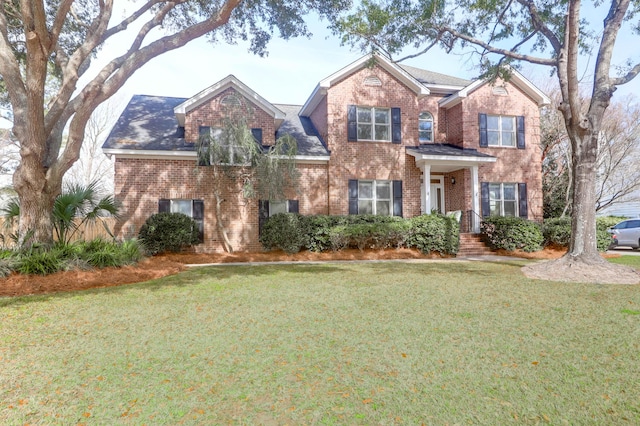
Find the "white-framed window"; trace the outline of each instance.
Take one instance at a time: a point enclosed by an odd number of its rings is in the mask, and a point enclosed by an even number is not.
[[[487,141],[489,146],[514,147],[516,146],[516,116],[492,115],[487,115]]]
[[[358,106],[356,111],[357,131],[357,139],[360,140],[378,141],[391,142],[391,114],[389,108],[384,108],[362,107]]]
[[[427,112],[421,112],[419,115],[419,143],[432,143],[434,139],[433,138],[433,117],[431,113]]]
[[[212,144],[217,144],[220,149],[214,149],[211,147],[208,161],[204,161],[204,165],[211,165],[212,162],[217,161],[217,164],[226,165],[246,165],[248,162],[247,158],[248,154],[242,149],[233,143],[232,144],[233,137],[226,137],[221,127],[199,126],[199,133],[200,137],[209,136]],[[200,162],[203,162],[201,158]]]
[[[518,184],[514,183],[489,183],[489,213],[493,216],[518,216]]]
[[[392,181],[384,180],[358,180],[358,214],[368,214],[389,216],[393,215]]]

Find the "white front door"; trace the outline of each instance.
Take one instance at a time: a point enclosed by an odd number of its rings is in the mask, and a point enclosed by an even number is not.
[[[444,176],[431,176],[430,182],[430,211],[427,213],[435,212],[439,213],[444,214]]]

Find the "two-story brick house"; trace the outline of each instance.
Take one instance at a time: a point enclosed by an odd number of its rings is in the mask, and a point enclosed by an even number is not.
[[[147,218],[157,211],[182,211],[201,223],[203,242],[197,249],[201,251],[221,250],[215,219],[216,204],[211,193],[211,175],[207,167],[197,167],[195,143],[201,133],[221,126],[225,105],[244,105],[252,110],[247,123],[257,141],[264,146],[272,145],[278,137],[288,133],[298,141],[297,165],[301,176],[298,190],[288,195],[289,200],[243,200],[239,182],[224,182],[228,191],[221,209],[232,243],[237,250],[259,250],[259,223],[270,215],[284,211],[294,211],[304,214],[327,214],[340,215],[364,213],[410,217],[424,213],[462,210],[462,231],[477,232],[481,218],[492,214],[520,216],[535,220],[542,219],[541,155],[539,149],[539,108],[549,102],[547,97],[515,70],[507,82],[470,81],[393,63],[381,56],[366,56],[321,81],[303,106],[272,104],[231,75],[190,98],[133,96],[103,146],[104,153],[115,156],[115,196],[122,205],[122,220],[117,232],[124,237],[134,236]]]

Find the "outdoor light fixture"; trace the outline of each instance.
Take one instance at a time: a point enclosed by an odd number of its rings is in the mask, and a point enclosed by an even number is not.
[[[452,177],[451,180],[451,184],[454,185],[455,185],[456,181],[454,177]]]

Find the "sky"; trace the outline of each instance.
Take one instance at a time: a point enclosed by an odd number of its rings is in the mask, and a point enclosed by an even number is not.
[[[324,21],[310,19],[307,23],[313,35],[310,39],[298,38],[286,41],[274,37],[268,47],[269,55],[263,58],[248,52],[248,44],[229,45],[222,42],[214,45],[203,38],[194,41],[181,48],[164,54],[154,59],[137,71],[114,98],[115,110],[122,109],[133,94],[189,97],[214,84],[231,73],[267,100],[274,103],[303,105],[319,81],[359,58],[364,53],[348,46],[342,46],[338,37],[332,35]],[[436,49],[419,57],[402,63],[462,78],[472,79],[479,74],[476,66],[477,56],[454,54],[448,54]],[[549,77],[549,68],[525,64],[521,72],[544,90],[555,77]],[[117,39],[102,50],[92,65],[92,69],[96,70],[125,48],[123,41]],[[614,56],[614,62],[622,62],[629,53],[628,47],[638,40],[623,35],[618,44],[618,56]],[[630,93],[640,93],[640,76],[631,83],[620,88],[615,95],[616,99]],[[582,65],[593,64],[585,58]],[[640,60],[640,55],[636,54],[634,60]],[[402,53],[413,53],[411,48]]]

